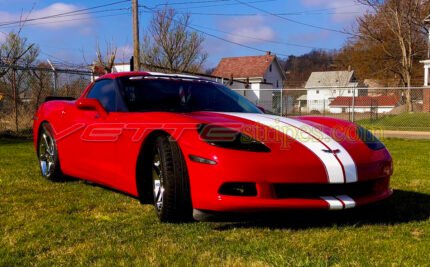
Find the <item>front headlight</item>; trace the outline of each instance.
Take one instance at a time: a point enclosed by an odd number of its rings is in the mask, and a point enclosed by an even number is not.
[[[271,150],[265,144],[254,139],[244,134],[233,129],[227,128],[222,126],[206,124],[200,124],[197,128],[199,134],[201,139],[205,142],[211,145],[228,149],[240,150],[254,152],[270,152]]]
[[[385,148],[384,144],[375,136],[368,130],[366,128],[359,126],[357,128],[357,134],[361,141],[362,140],[370,149],[375,150],[379,150]]]

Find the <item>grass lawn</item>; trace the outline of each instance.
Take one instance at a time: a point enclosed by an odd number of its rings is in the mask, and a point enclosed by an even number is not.
[[[369,119],[358,120],[357,123],[367,128],[372,129],[372,128],[388,130],[393,130],[416,131],[430,131],[430,113],[403,113],[398,115],[386,115],[376,120],[372,121]]]
[[[54,183],[44,180],[40,175],[35,155],[30,142],[0,141],[0,266],[39,266],[66,265],[71,266],[168,265],[243,265],[247,266],[290,265],[313,266],[317,265],[360,266],[378,265],[403,266],[430,265],[430,140],[384,140],[395,160],[395,173],[391,181],[395,192],[392,198],[379,205],[347,212],[307,213],[281,213],[249,222],[213,222],[178,224],[159,224],[152,206],[140,204],[138,200],[122,194],[80,181]]]

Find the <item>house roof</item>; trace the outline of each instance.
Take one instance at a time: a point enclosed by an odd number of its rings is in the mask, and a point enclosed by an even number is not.
[[[276,59],[275,55],[268,54],[261,56],[252,56],[236,57],[222,58],[215,70],[214,70],[211,75],[226,78],[230,78],[232,74],[234,78],[244,78],[259,77],[263,77],[272,62]]]
[[[345,87],[349,86],[352,81],[353,83],[354,71],[325,71],[323,72],[312,72],[307,82],[306,83],[305,88],[331,87]]]
[[[381,106],[388,107],[392,107],[396,106],[399,102],[400,98],[397,96],[393,95],[389,95],[390,96],[359,96],[355,97],[354,102],[354,106],[357,107],[367,107],[376,106],[383,107]],[[334,107],[347,107],[352,106],[353,98],[351,97],[345,97],[339,96],[334,99],[329,105],[329,106]]]

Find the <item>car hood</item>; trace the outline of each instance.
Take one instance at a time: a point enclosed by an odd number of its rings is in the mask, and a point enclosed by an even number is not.
[[[357,125],[346,121],[322,117],[310,120],[305,117],[282,117],[273,115],[253,113],[211,112],[194,112],[186,114],[201,123],[214,124],[235,129],[255,139],[264,143],[274,151],[289,149],[289,156],[302,157],[304,166],[308,163],[310,168],[313,162],[318,161],[324,165],[330,183],[349,183],[381,176],[382,167],[391,163],[391,157],[386,149],[379,151],[373,151],[356,136]],[[276,154],[283,157],[288,152]]]

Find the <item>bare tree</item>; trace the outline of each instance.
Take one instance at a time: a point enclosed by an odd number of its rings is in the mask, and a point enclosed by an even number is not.
[[[114,66],[115,61],[117,52],[117,48],[115,44],[112,42],[107,42],[106,40],[106,47],[105,56],[102,54],[100,46],[98,42],[97,43],[96,48],[96,52],[97,58],[93,66],[93,68],[94,68],[98,67],[103,69],[104,73],[111,73]]]
[[[358,38],[375,44],[379,47],[387,61],[390,60],[398,63],[389,69],[398,75],[408,89],[406,91],[406,101],[409,111],[412,111],[412,102],[410,89],[414,64],[423,53],[422,48],[425,41],[425,36],[426,30],[423,23],[423,19],[428,15],[429,7],[429,2],[420,0],[356,0],[360,3],[367,6],[371,11],[363,16],[358,18]]]
[[[15,124],[15,129],[17,133],[19,130],[19,125],[18,121],[19,113],[19,107],[22,100],[22,96],[29,88],[29,84],[24,82],[29,79],[29,71],[20,69],[23,67],[29,66],[35,61],[39,54],[39,48],[33,44],[28,44],[27,39],[19,36],[18,34],[12,32],[7,37],[5,41],[0,48],[1,54],[6,54],[11,61],[1,65],[4,67],[0,73],[5,84],[7,84],[5,95],[7,99],[12,99],[13,107],[13,113]]]
[[[51,86],[51,77],[52,79],[51,73],[45,70],[37,70],[33,69],[32,71],[32,75],[30,83],[31,83],[31,92],[34,106],[34,110],[38,110],[37,109],[42,102],[45,97],[49,95],[49,91],[50,93],[52,91]],[[49,64],[45,63],[40,63],[36,66],[42,69],[48,69],[50,68]]]
[[[171,72],[183,72],[181,71],[198,72],[203,71],[203,65],[207,58],[207,53],[204,52],[202,46],[204,40],[203,36],[194,31],[187,30],[190,24],[190,16],[186,14],[182,15],[177,14],[174,9],[166,8],[156,12],[153,16],[149,26],[148,31],[144,38],[144,43],[141,51],[142,61],[146,68],[154,69],[158,66]]]

